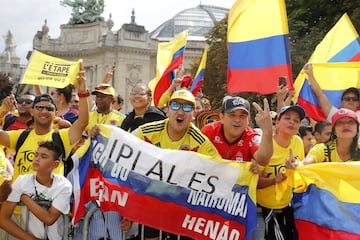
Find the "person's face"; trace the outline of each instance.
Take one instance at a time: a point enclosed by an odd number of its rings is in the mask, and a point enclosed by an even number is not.
[[[202,103],[199,101],[194,102],[196,103],[195,106],[195,110],[194,114],[195,116],[200,112],[204,110],[203,107]]]
[[[58,103],[60,100],[62,94],[59,94],[58,90],[55,88],[52,89],[50,94],[57,104],[58,104]]]
[[[34,120],[34,124],[42,126],[47,127],[51,125],[56,113],[56,110],[55,105],[52,104],[52,103],[44,101],[42,101],[37,103],[36,103],[34,107],[31,110]]]
[[[313,136],[311,132],[310,131],[306,131],[306,134],[302,139],[304,147],[305,154],[307,154],[311,148],[312,146],[312,140]]]
[[[35,96],[31,95],[24,95],[19,99],[18,98],[17,103],[18,111],[19,115],[25,115],[30,114],[30,110],[32,107],[33,102],[35,98]]]
[[[329,125],[324,127],[321,133],[315,132],[315,138],[318,144],[319,143],[324,143],[328,141],[329,141],[329,140],[331,136],[331,125]]]
[[[232,138],[227,140],[231,140],[239,138],[244,131],[247,126],[248,126],[249,122],[249,115],[246,111],[241,109],[236,110],[228,113],[224,113],[220,115],[223,123],[223,127],[225,135],[226,136],[230,137]]]
[[[120,111],[123,107],[123,103],[118,103],[117,99],[114,99],[114,102],[112,104],[112,108],[118,111]]]
[[[32,170],[35,171],[41,171],[50,172],[55,168],[58,166],[59,162],[58,160],[54,159],[54,153],[50,150],[44,147],[39,147],[35,154],[35,156],[32,162]]]
[[[139,109],[146,108],[151,102],[151,98],[146,92],[145,86],[137,85],[136,84],[130,93],[130,102],[134,109]]]
[[[209,104],[204,104],[204,111],[210,111],[211,109],[211,105]]]
[[[182,133],[186,131],[189,125],[193,118],[194,114],[194,109],[192,105],[192,109],[192,110],[188,112],[184,111],[184,104],[193,105],[191,104],[193,103],[180,99],[176,99],[170,103],[168,113],[169,122],[167,127],[171,129],[169,130],[176,133]],[[178,105],[180,104],[179,110],[175,110],[172,106],[172,102],[175,102],[177,106]]]
[[[299,130],[301,120],[299,115],[296,111],[290,110],[289,110],[282,114],[281,118],[277,120],[276,124],[278,132],[278,133],[282,132],[280,133],[291,136],[297,134]]]
[[[343,98],[342,99],[341,103],[344,108],[354,111],[356,111],[358,106],[359,106],[359,100],[356,95],[355,93],[350,93],[352,92],[345,94]]]
[[[336,121],[335,126],[335,133],[338,139],[339,138],[353,138],[356,136],[358,127],[356,122],[353,118],[345,117]]]
[[[110,108],[113,101],[113,96],[104,94],[102,93],[97,92],[95,96],[95,102],[97,107],[97,111],[100,113],[106,113],[110,111]]]
[[[73,95],[71,101],[71,107],[75,109],[79,109],[79,97],[77,95]]]

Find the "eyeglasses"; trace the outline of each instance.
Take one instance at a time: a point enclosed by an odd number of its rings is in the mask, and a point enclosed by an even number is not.
[[[342,100],[344,101],[348,101],[348,102],[352,101],[355,102],[359,101],[357,97],[345,96],[344,96]]]
[[[145,92],[130,92],[130,95],[133,96],[144,96],[148,94]]]
[[[22,103],[28,104],[32,104],[33,102],[33,100],[29,99],[25,99],[21,98],[17,100],[18,105],[19,104],[24,104]]]
[[[35,105],[37,106],[34,106],[35,109],[39,111],[41,111],[45,109],[49,112],[54,112],[55,110],[55,108],[51,106]]]
[[[176,111],[180,109],[182,106],[182,110],[185,112],[191,112],[193,110],[193,106],[192,104],[184,103],[182,104],[178,102],[173,101],[173,102],[170,103],[170,109],[174,111]]]

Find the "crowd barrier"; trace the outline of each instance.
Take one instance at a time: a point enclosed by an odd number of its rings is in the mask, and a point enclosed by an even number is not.
[[[81,221],[83,221],[82,240],[87,240],[88,238],[89,226],[91,219],[93,215],[99,208],[97,205],[93,205],[87,212]],[[64,214],[60,217],[63,217],[64,224],[63,233],[63,240],[73,240],[74,229],[71,223],[69,214]],[[26,210],[25,217],[25,221],[23,225],[24,228],[27,232],[29,229],[29,221],[30,211]],[[39,205],[47,209],[51,207],[51,202],[47,201],[36,201]],[[144,225],[140,225],[140,239],[143,240],[145,239],[144,234]],[[130,235],[123,232],[122,239],[128,239],[136,236],[132,234]],[[104,212],[105,220],[104,224],[107,228],[108,223],[107,212]],[[43,239],[47,239],[47,230],[48,226],[44,224],[45,236],[44,234]],[[8,240],[13,239],[7,232],[4,240]],[[107,235],[106,229],[104,231],[104,235],[103,240],[110,239]],[[160,240],[163,236],[163,231],[160,231]],[[177,240],[180,240],[180,235],[177,235]],[[18,202],[18,206],[22,206],[22,204]]]

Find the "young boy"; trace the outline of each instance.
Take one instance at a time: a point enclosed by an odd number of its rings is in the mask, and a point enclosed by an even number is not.
[[[64,226],[61,214],[67,214],[70,209],[70,198],[72,191],[71,183],[63,176],[51,173],[59,165],[61,157],[61,147],[50,141],[40,143],[32,163],[32,169],[37,173],[33,174],[27,174],[19,176],[13,184],[11,193],[2,205],[0,212],[0,227],[15,237],[21,239],[62,239],[61,233]],[[12,220],[11,217],[16,206],[20,200],[23,204],[22,209],[23,219],[25,222],[27,209],[30,212],[28,222],[28,232],[23,229]],[[52,205],[47,209],[38,204],[38,200],[45,201],[49,201]],[[45,234],[45,225],[49,226]]]

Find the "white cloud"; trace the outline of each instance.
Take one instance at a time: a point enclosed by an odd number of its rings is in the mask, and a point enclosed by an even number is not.
[[[41,30],[46,18],[49,29],[49,34],[51,38],[57,38],[60,34],[60,25],[65,24],[69,21],[71,12],[71,7],[65,7],[60,5],[60,0],[33,0],[29,1],[19,0],[1,0],[0,14],[1,18],[0,25],[0,36],[5,36],[9,29],[13,34],[17,47],[16,51],[23,64],[27,62],[25,58],[28,51],[32,49],[32,44],[33,38],[37,31]],[[169,0],[105,0],[105,10],[102,15],[107,21],[110,12],[115,25],[112,30],[116,30],[121,28],[122,24],[130,22],[132,8],[135,9],[136,23],[145,26],[146,30],[151,31],[164,22],[172,17],[179,12],[188,8],[195,7],[200,4],[212,5],[230,8],[236,0],[204,0],[200,1],[192,0],[183,0],[179,1]],[[3,52],[5,46],[4,38],[0,38],[0,53]]]

